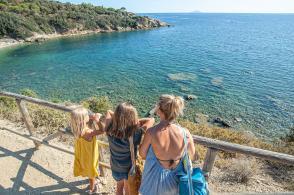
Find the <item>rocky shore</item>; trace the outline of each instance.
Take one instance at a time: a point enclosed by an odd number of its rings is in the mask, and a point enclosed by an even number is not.
[[[148,30],[161,27],[169,27],[170,25],[164,22],[158,21],[160,20],[152,19],[148,18],[148,25],[139,25],[135,27],[137,28],[125,27],[127,28],[121,27],[113,27],[107,26],[103,29],[87,30],[73,29],[63,33],[58,33],[56,32],[52,34],[44,34],[34,33],[33,36],[23,39],[15,39],[7,37],[5,38],[0,39],[0,49],[18,45],[26,43],[40,43],[50,39],[60,38],[63,37],[67,37],[85,35],[101,33],[122,32],[141,30]]]

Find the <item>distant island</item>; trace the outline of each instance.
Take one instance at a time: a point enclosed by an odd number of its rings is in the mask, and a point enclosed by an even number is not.
[[[139,16],[133,13],[129,12],[123,7],[119,9],[110,8],[106,8],[102,6],[95,6],[91,4],[84,3],[80,4],[62,3],[57,1],[43,0],[0,0],[0,38],[2,41],[6,39],[6,43],[13,42],[38,42],[53,37],[71,35],[104,32],[137,30],[155,28],[165,26],[167,26],[167,24],[158,20],[150,18],[146,16]]]

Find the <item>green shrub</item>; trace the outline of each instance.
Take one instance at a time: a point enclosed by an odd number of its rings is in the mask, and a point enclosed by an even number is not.
[[[112,105],[108,97],[107,96],[103,96],[101,97],[91,97],[87,99],[82,101],[81,103],[85,108],[89,109],[94,112],[97,113],[105,113],[107,110],[112,109]]]
[[[26,88],[24,90],[23,88],[20,92],[21,94],[29,97],[36,98],[38,97],[37,93],[34,91],[30,89]]]
[[[2,108],[15,109],[17,107],[16,102],[14,98],[6,97],[1,97],[0,95],[0,107]]]

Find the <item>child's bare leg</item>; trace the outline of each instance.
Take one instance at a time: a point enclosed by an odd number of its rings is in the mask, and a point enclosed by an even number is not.
[[[117,184],[116,195],[123,195],[124,184],[124,180],[121,180],[117,182]]]
[[[89,178],[90,189],[92,192],[95,188],[95,178]]]
[[[124,187],[125,195],[129,195],[129,189],[127,180],[124,180]]]

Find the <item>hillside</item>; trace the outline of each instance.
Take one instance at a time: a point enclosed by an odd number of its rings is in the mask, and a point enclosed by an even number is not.
[[[139,16],[131,12],[127,12],[125,8],[118,9],[108,8],[101,6],[96,6],[84,3],[77,5],[69,3],[61,3],[57,1],[43,0],[0,0],[0,38],[11,38],[19,40],[24,40],[39,34],[51,34],[55,33],[62,34],[73,33],[77,34],[78,32],[87,31],[103,32],[116,31],[125,31],[132,30],[154,28],[164,26],[167,24],[145,16]]]

